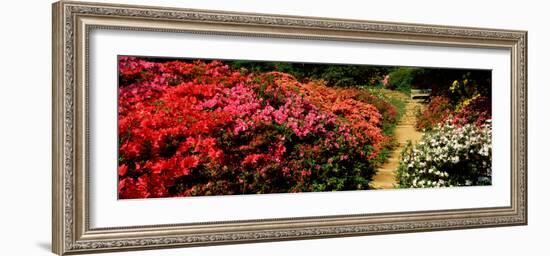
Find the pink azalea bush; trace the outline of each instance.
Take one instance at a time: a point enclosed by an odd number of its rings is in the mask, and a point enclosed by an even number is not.
[[[136,198],[263,193],[367,189],[370,179],[374,172],[374,159],[387,139],[380,130],[384,118],[375,106],[359,98],[356,89],[327,88],[322,82],[301,83],[288,74],[276,72],[252,73],[232,69],[220,61],[204,62],[200,61],[188,62],[182,61],[152,62],[132,57],[119,57],[119,88],[118,131],[119,143],[118,190],[119,198]],[[391,115],[391,109],[386,111],[386,116]]]

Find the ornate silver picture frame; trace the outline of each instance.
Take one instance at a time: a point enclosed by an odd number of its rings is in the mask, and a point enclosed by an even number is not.
[[[53,232],[52,243],[53,251],[59,255],[79,253],[226,244],[367,235],[521,225],[527,225],[527,31],[473,28],[351,20],[198,10],[61,1],[53,4],[53,143],[53,184]],[[145,31],[162,33],[187,33],[252,37],[355,42],[370,42],[386,44],[457,47],[484,49],[501,49],[510,51],[511,119],[509,136],[511,148],[508,161],[510,165],[510,205],[478,208],[373,213],[223,221],[198,223],[177,223],[157,225],[92,228],[90,224],[91,213],[89,139],[90,128],[89,109],[89,58],[90,33],[95,30]]]

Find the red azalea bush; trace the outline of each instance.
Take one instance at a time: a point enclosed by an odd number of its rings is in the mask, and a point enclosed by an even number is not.
[[[161,63],[145,61],[139,58],[121,57],[119,61],[119,112],[118,124],[119,146],[119,198],[134,198],[287,192],[366,189],[375,169],[371,159],[377,155],[381,144],[385,139],[380,130],[382,116],[374,106],[359,99],[353,90],[329,88],[317,82],[299,83],[290,75],[276,72],[255,74],[233,70],[219,61],[204,62],[198,61],[193,62],[173,61]]]
[[[480,96],[471,100],[471,102],[458,111],[453,114],[452,120],[452,124],[461,126],[467,124],[474,124],[478,127],[486,123],[486,121],[492,118],[491,112],[492,114],[491,99],[485,96]]]
[[[358,92],[357,99],[363,102],[369,103],[376,107],[380,113],[382,117],[381,123],[383,128],[398,124],[397,123],[397,110],[395,106],[388,102],[370,93],[366,90],[357,90]]]
[[[441,96],[436,96],[431,98],[430,102],[422,112],[417,113],[417,119],[416,128],[420,130],[431,130],[432,128],[450,118],[453,125],[460,126],[467,124],[474,124],[478,127],[486,123],[486,121],[491,119],[491,98],[484,96],[479,96],[471,99],[463,106],[459,109],[455,111],[448,98]]]
[[[421,130],[429,130],[445,120],[452,112],[452,106],[448,98],[441,96],[433,96],[430,100],[424,110],[416,114],[416,129]]]

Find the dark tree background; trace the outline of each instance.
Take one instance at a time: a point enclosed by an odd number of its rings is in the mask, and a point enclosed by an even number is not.
[[[364,65],[309,63],[287,62],[259,61],[235,60],[221,60],[236,69],[240,69],[251,72],[264,72],[277,71],[287,73],[292,75],[298,80],[302,82],[321,79],[327,82],[327,86],[383,86],[382,81],[386,75],[390,75],[389,84],[385,85],[390,89],[399,90],[408,94],[412,88],[432,89],[432,95],[450,96],[450,88],[454,81],[458,81],[465,84],[461,89],[475,89],[477,93],[489,97],[491,96],[491,70],[486,70],[439,68],[403,67]],[[147,61],[164,62],[174,60],[174,58],[144,57]],[[191,62],[197,59],[187,59],[187,61]],[[185,61],[185,59],[177,58],[181,61]],[[209,61],[209,59],[202,59],[202,61]]]

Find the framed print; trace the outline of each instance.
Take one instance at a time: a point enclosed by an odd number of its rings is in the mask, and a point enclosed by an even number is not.
[[[61,1],[53,4],[53,252],[63,254],[319,238],[518,225],[527,225],[527,32],[520,31],[259,14]]]

